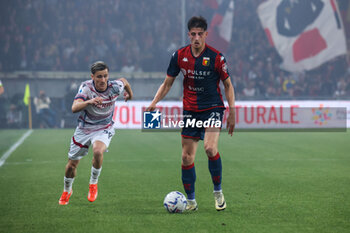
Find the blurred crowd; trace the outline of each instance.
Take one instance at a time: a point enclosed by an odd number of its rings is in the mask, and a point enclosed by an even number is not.
[[[108,64],[116,64],[112,67],[116,72],[122,69],[134,71],[138,70],[151,71],[165,68],[159,66],[158,62],[154,62],[155,58],[164,57],[172,43],[178,44],[181,38],[180,29],[180,12],[179,1],[133,1],[111,0],[98,1],[88,0],[45,0],[41,1],[31,0],[0,1],[1,22],[0,31],[2,35],[0,39],[1,57],[1,71],[16,70],[26,70],[77,71],[86,70],[93,61],[100,60],[108,61]]]
[[[350,71],[346,56],[341,56],[326,63],[320,67],[311,71],[299,73],[293,73],[285,72],[280,69],[281,58],[273,47],[271,47],[259,20],[256,10],[261,0],[243,1],[245,0],[236,0],[234,24],[234,30],[232,38],[232,45],[227,53],[227,59],[230,65],[230,69],[235,85],[238,98],[245,99],[296,99],[305,98],[309,99],[328,98],[341,98],[350,97]]]
[[[113,71],[131,72],[140,71],[148,72],[153,71],[165,72],[172,53],[181,46],[181,1],[161,0],[137,1],[107,0],[102,1],[84,0],[13,0],[0,2],[0,16],[1,20],[0,29],[0,72],[20,70],[57,71],[86,71],[92,62],[98,60],[107,61]],[[236,90],[237,99],[286,99],[307,97],[316,98],[345,98],[350,96],[349,68],[345,56],[337,58],[310,72],[294,74],[282,71],[279,67],[280,58],[275,49],[270,46],[259,21],[256,10],[261,0],[236,0],[235,4],[233,33],[230,47],[225,53]],[[186,0],[186,20],[193,15],[204,15],[210,21],[213,11],[210,0]]]

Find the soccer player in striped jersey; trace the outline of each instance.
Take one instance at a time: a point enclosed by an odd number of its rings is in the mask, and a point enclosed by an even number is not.
[[[180,70],[184,76],[183,83],[183,109],[184,121],[189,120],[198,119],[204,121],[210,119],[222,121],[223,115],[225,109],[219,85],[220,80],[223,83],[225,94],[229,107],[229,115],[227,121],[228,134],[232,135],[235,126],[234,89],[229,74],[225,58],[221,53],[212,47],[206,44],[207,33],[207,21],[202,17],[193,16],[188,22],[188,35],[190,40],[190,44],[178,50],[173,54],[168,68],[166,77],[163,83],[159,88],[152,102],[147,110],[152,111],[156,108],[156,104],[166,96]],[[197,203],[195,199],[195,185],[196,175],[194,162],[199,140],[204,140],[204,146],[208,159],[208,165],[214,187],[215,208],[219,211],[226,209],[226,204],[221,186],[222,174],[222,166],[221,159],[218,149],[218,142],[221,127],[214,128],[194,127],[182,128],[182,180],[184,188],[188,198],[187,210],[197,210]]]
[[[133,93],[130,85],[124,77],[117,80],[109,81],[109,68],[104,62],[98,61],[91,66],[91,79],[82,83],[72,105],[72,113],[81,112],[78,121],[78,125],[72,138],[70,148],[68,155],[68,162],[66,166],[64,181],[64,189],[59,201],[59,205],[67,205],[72,192],[72,186],[76,172],[77,167],[81,158],[88,154],[88,149],[91,144],[92,146],[93,155],[89,188],[88,199],[91,203],[96,200],[98,192],[97,185],[98,179],[102,169],[103,155],[107,149],[115,132],[113,119],[114,105],[117,98],[125,90],[124,97],[125,101],[132,99]]]

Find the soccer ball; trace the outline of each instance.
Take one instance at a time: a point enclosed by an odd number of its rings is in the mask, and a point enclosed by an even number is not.
[[[168,193],[165,198],[163,203],[166,210],[170,213],[181,213],[185,210],[187,203],[186,197],[180,192],[176,191],[171,191],[173,192]]]

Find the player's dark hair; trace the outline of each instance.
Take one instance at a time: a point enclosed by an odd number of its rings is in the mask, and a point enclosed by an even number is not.
[[[189,32],[192,28],[202,28],[205,32],[207,29],[207,22],[205,18],[201,16],[193,16],[193,17],[189,19],[188,24],[188,28]]]
[[[92,74],[94,74],[98,71],[101,71],[107,69],[109,72],[109,68],[107,64],[102,61],[98,61],[92,64],[90,69]]]

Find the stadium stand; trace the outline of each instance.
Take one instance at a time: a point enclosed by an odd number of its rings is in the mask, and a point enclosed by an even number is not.
[[[70,76],[78,81],[82,79],[80,72],[86,72],[93,61],[103,60],[110,64],[111,71],[131,75],[131,84],[143,91],[142,95],[135,95],[135,99],[150,99],[160,82],[147,76],[157,71],[157,79],[162,79],[172,53],[181,46],[181,1],[154,0],[144,1],[133,1],[111,0],[106,1],[66,0],[13,0],[0,3],[0,46],[0,77],[5,85],[12,85],[10,76],[22,71],[31,72],[29,76],[18,74],[18,79],[36,76],[33,72],[44,71],[50,76],[72,72]],[[255,11],[262,0],[236,0],[235,4],[233,33],[231,43],[225,55],[236,90],[236,99],[241,100],[297,99],[350,99],[350,69],[345,56],[339,57],[312,71],[294,74],[282,71],[279,66],[281,60],[275,49],[270,46]],[[186,5],[186,14],[187,18],[193,15],[210,15],[208,1],[187,0]],[[58,89],[61,97],[52,92],[52,98],[63,98],[69,83],[67,79]],[[1,100],[9,105],[17,93],[13,90],[11,94],[4,95]],[[180,99],[181,89],[171,96],[172,99]],[[340,7],[347,8],[346,1],[339,0]],[[46,87],[52,78],[48,77]],[[140,82],[138,76],[144,76]],[[177,90],[182,88],[179,82]],[[149,88],[142,88],[148,84]]]

